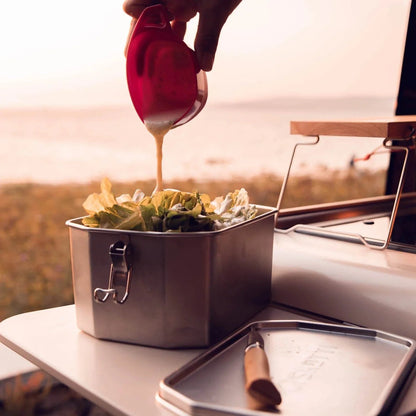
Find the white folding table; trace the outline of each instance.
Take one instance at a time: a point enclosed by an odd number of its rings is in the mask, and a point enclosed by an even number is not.
[[[0,322],[0,341],[13,350],[105,410],[115,415],[141,415],[152,416],[172,414],[157,403],[155,398],[160,381],[202,352],[202,349],[182,349],[170,350],[99,340],[79,330],[76,325],[74,305],[66,306],[17,315]],[[290,312],[270,307],[255,317],[255,320],[274,319],[308,319]]]

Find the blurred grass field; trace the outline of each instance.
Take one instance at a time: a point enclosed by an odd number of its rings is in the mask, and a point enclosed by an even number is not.
[[[73,300],[68,230],[65,224],[66,220],[85,215],[82,204],[90,193],[99,192],[99,182],[94,182],[87,184],[44,185],[32,183],[22,184],[8,184],[0,186],[0,320],[19,313],[70,304]],[[336,171],[328,172],[316,179],[308,175],[291,178],[283,206],[297,206],[383,195],[385,175],[379,172],[359,171],[352,169],[346,173]],[[244,187],[249,193],[250,201],[256,204],[275,206],[277,202],[282,183],[282,177],[264,174],[250,179],[227,179],[219,181],[200,181],[195,180],[177,181],[165,183],[165,188],[174,188],[186,191],[196,191],[207,193],[212,197],[223,195],[230,191]],[[154,181],[127,183],[113,183],[113,190],[116,195],[124,193],[133,193],[135,189],[140,188],[147,194],[151,193],[154,187]]]

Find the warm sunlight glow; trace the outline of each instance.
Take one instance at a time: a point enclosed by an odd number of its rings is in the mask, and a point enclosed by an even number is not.
[[[392,95],[396,94],[410,1],[384,0],[381,8],[379,0],[367,0],[363,2],[329,2],[325,0],[294,0],[290,1],[262,0],[244,0],[230,17],[223,30],[214,69],[209,75],[210,101],[231,101],[280,96]],[[76,0],[64,4],[51,0],[34,1],[24,0],[19,2],[3,1],[0,6],[0,29],[2,61],[0,68],[0,106],[47,105],[78,105],[125,104],[129,99],[126,86],[123,50],[130,19],[122,10],[122,1]],[[196,18],[189,26],[188,43],[192,46],[196,23]]]

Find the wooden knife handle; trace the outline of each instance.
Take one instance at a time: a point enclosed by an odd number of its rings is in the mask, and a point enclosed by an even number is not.
[[[249,348],[245,353],[244,362],[246,381],[246,391],[258,401],[267,406],[274,406],[281,403],[281,395],[271,380],[268,361],[264,350],[258,346],[253,348]]]

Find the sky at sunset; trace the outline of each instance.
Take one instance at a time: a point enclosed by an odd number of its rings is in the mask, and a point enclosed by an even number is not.
[[[352,0],[348,1],[310,0],[244,0],[230,17],[223,30],[213,71],[208,74],[210,102],[234,102],[284,96],[349,96],[353,95],[394,96],[397,92],[410,0]],[[130,19],[122,10],[122,0],[73,0],[66,2],[51,0],[2,0],[0,4],[0,42],[1,47],[0,84],[0,107],[121,105],[130,104],[125,77],[125,60],[123,51]],[[191,46],[196,22],[196,18],[188,27],[187,43]]]

